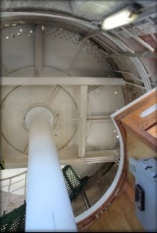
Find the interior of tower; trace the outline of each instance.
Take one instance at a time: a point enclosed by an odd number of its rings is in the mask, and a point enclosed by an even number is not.
[[[41,1],[35,0],[1,0],[0,42],[1,48],[1,80],[0,84],[1,94],[1,124],[0,191],[1,195],[0,202],[0,228],[2,232],[49,231],[109,232],[120,231],[130,231],[134,232],[157,231],[157,127],[157,27],[157,1],[131,0],[97,0],[66,0],[62,1],[52,0]]]

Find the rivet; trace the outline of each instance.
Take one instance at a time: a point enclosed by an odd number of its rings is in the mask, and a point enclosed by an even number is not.
[[[43,25],[41,29],[43,30],[41,31],[45,31],[45,26]]]

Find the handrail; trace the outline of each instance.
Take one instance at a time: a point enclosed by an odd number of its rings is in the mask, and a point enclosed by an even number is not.
[[[23,186],[19,188],[11,191],[11,193],[12,193],[20,189],[26,187],[24,186]]]
[[[7,212],[8,211],[10,212],[11,210],[10,208],[8,209],[8,204],[12,202],[13,203],[13,201],[16,206],[17,206],[17,202],[14,201],[20,198],[24,199],[23,201],[25,200],[26,194],[26,181],[27,171],[25,171],[16,175],[5,178],[4,179],[0,179],[0,182],[10,181],[8,182],[10,183],[6,182],[9,184],[3,185],[0,187],[0,191],[4,191],[6,192],[5,199],[4,207],[2,203],[2,207],[3,211]],[[24,193],[22,194],[23,195],[19,194],[14,193],[21,189],[23,190],[24,188]],[[18,195],[20,195],[20,196],[17,197],[12,200],[11,201],[12,197],[12,196],[9,195],[15,195],[13,194]],[[15,188],[13,189],[15,190],[11,190],[11,186],[12,187],[16,184],[19,186]],[[17,181],[13,181],[14,178],[18,178],[17,177],[20,177],[17,179],[20,179]],[[21,176],[23,175],[26,177],[23,179],[21,179],[20,176]],[[24,184],[19,184],[20,182],[24,182]],[[12,208],[12,210],[15,208],[13,204]]]
[[[13,176],[11,176],[7,178],[0,179],[0,182],[6,180],[14,178],[26,173],[28,172],[26,171],[24,172],[23,172]]]
[[[18,183],[24,180],[25,180],[25,178],[20,180],[19,180],[13,183],[14,184]],[[1,186],[0,185],[0,189],[1,189],[8,186],[8,183],[7,185]],[[12,179],[12,178],[11,177],[11,179]]]

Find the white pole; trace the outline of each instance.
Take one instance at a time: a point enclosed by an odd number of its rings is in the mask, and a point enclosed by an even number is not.
[[[53,232],[58,231],[77,231],[75,220],[72,209],[68,194],[59,162],[56,149],[52,138],[51,127],[47,117],[42,114],[42,115],[37,114],[30,122],[29,148],[28,169],[27,195],[26,204],[26,219],[25,230],[26,232],[33,231],[40,231],[44,232],[49,231]]]

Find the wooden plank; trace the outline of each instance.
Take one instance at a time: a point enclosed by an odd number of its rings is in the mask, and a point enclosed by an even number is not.
[[[147,130],[147,133],[151,134],[153,137],[157,138],[157,124],[153,126]]]
[[[135,208],[125,191],[121,195],[116,197],[111,204],[108,209],[103,212],[98,219],[95,220],[90,226],[87,231],[90,232],[116,232],[114,231],[129,232],[140,231],[144,232],[143,228],[137,219],[136,216],[135,212]]]
[[[156,118],[157,114],[157,111],[152,112],[151,114],[145,117],[144,118],[139,115],[143,112],[143,111],[151,106],[155,103],[156,99],[155,98],[151,98],[144,102],[146,103],[144,104],[143,105],[138,107],[139,108],[135,110],[122,119],[122,121],[129,125],[131,124],[133,125],[134,123],[134,127],[136,130],[137,126],[145,130],[155,124],[157,120]]]
[[[62,159],[61,158],[60,163],[65,165],[65,164],[69,165],[67,164],[74,165],[89,164],[100,163],[104,163],[115,162],[117,160],[118,156],[119,155],[113,154],[114,155],[110,155],[104,156],[106,155],[101,156],[97,155],[99,156],[91,157],[86,157],[86,154],[85,157],[81,158],[73,159]]]
[[[97,121],[111,121],[112,120],[110,116],[111,115],[106,115],[102,116],[89,116],[85,119],[88,121],[96,122]],[[69,118],[65,119],[59,118],[59,121],[64,122],[79,121],[79,118]]]
[[[155,151],[149,147],[142,141],[137,137],[130,131],[127,130],[127,154],[128,158],[130,157],[134,157],[136,159],[146,159],[152,157],[156,157],[157,159],[157,156],[156,151]]]
[[[156,100],[157,88],[155,88],[150,91],[146,93],[137,99],[120,109],[119,111],[112,115],[118,120],[119,118],[119,120],[131,114],[138,109],[141,108],[141,112],[139,114],[147,108],[152,105],[156,103]],[[147,107],[146,104],[145,106],[146,102],[148,102]]]
[[[60,164],[69,165],[89,164],[98,163],[102,163],[115,162],[119,156],[119,155],[116,150],[104,150],[102,151],[90,151],[86,152],[85,157],[81,158],[78,158],[76,154],[76,156],[68,157],[63,155],[59,155],[59,158]],[[21,158],[17,156],[16,158],[5,158],[5,168],[9,169],[10,168],[18,168],[27,167],[28,159],[28,157],[25,157]]]
[[[124,123],[122,123],[125,129],[125,131],[129,131],[133,133],[135,137],[142,141],[148,146],[155,151],[157,150],[157,138],[154,137],[148,133],[143,129],[137,126],[136,129],[133,124],[130,124],[128,125],[123,122]]]
[[[18,78],[14,77],[1,77],[1,81],[0,85],[2,86],[13,85],[11,86],[22,85],[37,85],[75,85],[73,86],[82,85],[125,85],[125,83],[122,78],[109,77],[111,78],[106,77],[102,78],[96,77],[52,77],[41,77],[37,78],[31,77],[22,77]]]
[[[124,131],[128,130],[130,131],[137,137],[145,143],[154,150],[156,151],[157,145],[157,138],[154,137],[145,130],[149,129],[149,128],[157,123],[156,115],[156,111],[151,112],[150,114],[144,117],[140,117],[143,112],[156,104],[156,100],[157,88],[154,88],[153,90],[141,97],[122,109],[116,114],[111,115],[115,118],[115,119],[117,123],[120,128],[124,128]]]
[[[103,116],[93,116],[87,117],[87,121],[111,121],[112,120],[110,116],[111,115],[107,115]]]
[[[85,155],[85,146],[86,130],[86,125],[87,121],[86,123],[87,109],[87,100],[88,90],[88,86],[81,86],[80,89],[80,102],[79,115],[80,119],[79,121],[78,138],[78,156],[80,157],[84,157]]]
[[[114,162],[119,158],[119,153],[117,149],[110,150],[94,151],[87,151],[85,152],[85,156],[81,158],[78,158],[78,155],[75,155],[75,157],[73,156],[69,157],[68,158],[66,154],[59,153],[59,159],[61,164],[86,164],[97,163]]]

